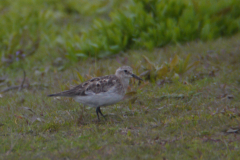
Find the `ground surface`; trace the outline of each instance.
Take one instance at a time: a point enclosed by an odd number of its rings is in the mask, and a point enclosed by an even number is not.
[[[25,62],[26,79],[24,83],[31,87],[1,93],[0,100],[0,159],[130,159],[237,159],[240,155],[239,147],[240,129],[239,123],[240,119],[240,101],[240,69],[239,65],[240,57],[240,34],[230,38],[224,38],[211,42],[193,42],[183,45],[169,46],[151,51],[132,51],[105,59],[96,60],[92,59],[66,65],[66,68],[58,70],[60,66],[54,65],[55,59],[44,62],[37,62],[33,65],[34,56],[28,58]],[[188,72],[184,77],[171,82],[159,80],[153,83],[146,82],[139,84],[133,81],[131,85],[133,91],[137,91],[137,99],[131,101],[127,100],[121,103],[101,109],[107,116],[106,120],[97,121],[95,110],[87,107],[83,107],[69,98],[47,98],[46,94],[62,91],[80,82],[80,77],[87,79],[91,76],[113,74],[116,68],[122,65],[129,65],[133,67],[135,73],[139,75],[144,64],[142,55],[146,56],[153,62],[160,65],[166,62],[176,54],[184,59],[189,53],[193,55],[190,61],[200,60],[200,64],[195,70]],[[7,77],[5,81],[1,82],[0,90],[15,85],[20,85],[23,79],[23,72],[12,65],[2,70],[1,77]]]
[[[227,38],[222,38],[209,42],[192,42],[184,44],[171,45],[151,51],[139,50],[133,50],[103,59],[90,58],[85,60],[69,59],[67,53],[78,44],[74,40],[80,38],[82,31],[90,26],[95,18],[109,18],[108,14],[111,10],[125,6],[127,1],[94,0],[95,4],[88,1],[58,1],[54,0],[45,2],[24,0],[11,2],[6,0],[0,3],[1,28],[0,37],[0,51],[2,60],[0,64],[0,159],[170,159],[224,159],[239,159],[240,155],[240,65],[240,34]],[[199,61],[199,65],[182,75],[176,75],[169,79],[146,80],[140,84],[136,81],[131,81],[130,98],[118,104],[100,109],[108,117],[98,122],[95,109],[84,107],[69,98],[50,98],[45,95],[68,89],[94,76],[113,74],[119,66],[128,65],[132,67],[135,74],[139,75],[145,71],[143,68],[149,66],[143,56],[148,57],[150,61],[159,67],[177,55],[182,59],[186,59],[188,54],[192,55],[188,63]],[[24,79],[23,69],[27,73]],[[22,56],[22,51],[26,57]]]

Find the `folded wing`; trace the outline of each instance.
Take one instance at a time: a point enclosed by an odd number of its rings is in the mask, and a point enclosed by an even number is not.
[[[87,81],[69,90],[68,90],[54,94],[47,95],[50,97],[53,96],[64,96],[68,97],[81,96],[86,96],[96,94],[103,92],[107,92],[115,88],[117,88],[120,83],[117,83],[117,81],[119,81],[115,75],[108,75],[110,76],[106,76],[94,78]]]

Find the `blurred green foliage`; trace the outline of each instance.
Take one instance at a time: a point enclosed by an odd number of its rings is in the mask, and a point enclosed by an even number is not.
[[[150,50],[156,47],[160,47],[167,44],[190,41],[198,39],[205,40],[210,40],[222,36],[229,36],[239,31],[240,27],[240,5],[239,0],[203,0],[199,1],[193,0],[137,0],[125,1],[95,0],[90,2],[86,0],[48,0],[38,1],[22,0],[12,1],[2,0],[0,3],[0,46],[3,58],[13,60],[17,51],[27,52],[25,50],[31,50],[39,40],[40,46],[63,54],[71,60],[78,60],[78,58],[93,57],[104,57],[131,49],[145,48]],[[89,22],[94,19],[93,24],[89,26]]]
[[[121,6],[125,1],[109,0],[93,0],[90,2],[87,0],[43,0],[39,1],[25,0],[7,1],[9,0],[1,0],[0,3],[0,52],[3,63],[16,62],[19,58],[23,58],[29,54],[37,53],[40,58],[48,56],[50,54],[55,57],[63,55],[72,60],[77,60],[76,55],[81,56],[85,56],[76,49],[80,47],[79,41],[75,39],[81,39],[82,30],[91,24],[92,20],[98,17],[105,18],[112,9]]]
[[[238,0],[211,0],[213,1],[205,0],[198,1],[192,0],[134,0],[124,9],[114,11],[110,13],[111,21],[101,20],[95,20],[94,24],[90,30],[84,33],[81,40],[75,42],[80,44],[80,50],[87,55],[96,55],[99,57],[105,56],[129,49],[145,48],[152,49],[155,47],[160,47],[170,43],[184,42],[197,39],[206,40],[210,40],[222,36],[229,36],[239,31],[240,27],[240,4]]]

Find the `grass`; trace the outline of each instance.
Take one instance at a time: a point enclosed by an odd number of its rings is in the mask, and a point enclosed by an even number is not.
[[[142,50],[134,50],[116,57],[98,60],[87,60],[76,63],[62,71],[58,71],[57,67],[51,66],[47,63],[41,63],[42,72],[36,72],[39,66],[26,69],[26,83],[39,84],[20,91],[11,91],[1,94],[0,125],[0,155],[1,159],[111,159],[237,159],[239,155],[239,104],[240,71],[238,62],[240,58],[239,54],[240,34],[230,38],[222,38],[212,42],[192,42],[185,45],[170,46],[150,52]],[[112,74],[118,66],[125,65],[133,66],[135,73],[139,75],[142,71],[143,54],[155,63],[161,64],[167,61],[176,54],[180,57],[185,58],[188,53],[192,54],[191,61],[199,60],[201,65],[195,70],[188,73],[180,80],[162,84],[158,81],[144,85],[132,82],[132,90],[137,91],[137,100],[133,103],[127,100],[112,106],[102,108],[103,113],[107,115],[107,120],[98,121],[94,109],[82,106],[68,98],[55,99],[46,97],[47,94],[56,92],[66,89],[79,82],[77,71],[86,78],[85,74],[94,75],[100,75]],[[11,70],[6,68],[4,75],[8,77],[1,89],[11,85],[17,85],[22,82],[22,70],[15,68]]]
[[[26,88],[0,93],[0,159],[225,159],[237,159],[240,155],[239,149],[240,129],[239,123],[240,119],[239,103],[240,93],[240,70],[239,66],[240,54],[240,34],[230,37],[207,42],[195,41],[184,44],[170,45],[163,48],[157,48],[151,51],[141,50],[132,50],[104,59],[89,58],[74,62],[66,58],[66,46],[62,46],[59,40],[68,41],[68,37],[72,37],[88,27],[95,17],[107,18],[109,11],[124,4],[113,1],[107,8],[100,5],[110,2],[106,0],[100,1],[91,6],[87,1],[81,1],[81,5],[76,1],[66,1],[67,5],[59,4],[57,9],[53,7],[56,1],[52,0],[47,3],[40,3],[32,11],[28,0],[14,2],[16,4],[11,6],[8,0],[0,3],[1,16],[10,17],[9,21],[1,20],[0,47],[2,57],[13,59],[13,62],[5,62],[3,58],[0,67],[0,90],[17,85],[21,85],[23,78],[23,69],[26,73],[25,84],[30,86]],[[67,89],[93,76],[113,74],[118,66],[129,65],[133,67],[135,73],[140,76],[147,64],[143,56],[147,56],[150,61],[159,66],[177,55],[182,59],[186,59],[189,53],[191,55],[190,62],[200,61],[198,67],[170,80],[155,79],[150,82],[146,81],[140,84],[135,81],[131,82],[131,90],[138,92],[133,98],[112,106],[101,108],[103,114],[107,115],[107,119],[98,123],[95,109],[81,106],[70,98],[50,98],[45,95]],[[34,26],[30,25],[35,18],[26,19],[27,29],[23,32],[22,24],[11,26],[10,23],[21,21],[18,16],[23,18],[31,14],[35,9],[38,14],[44,6],[43,14],[48,16],[41,25]],[[32,54],[16,61],[16,51],[21,51]],[[41,40],[38,45],[36,30],[41,28]],[[18,40],[22,40],[21,46]]]

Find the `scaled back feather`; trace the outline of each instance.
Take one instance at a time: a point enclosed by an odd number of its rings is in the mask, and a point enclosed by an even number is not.
[[[106,92],[109,91],[116,83],[120,86],[115,86],[115,88],[121,87],[121,83],[117,82],[120,80],[115,76],[117,75],[107,75],[109,76],[105,76],[94,78],[93,78],[85,82],[80,84],[73,88],[72,89],[61,92],[54,94],[47,95],[50,97],[55,96],[64,96],[68,97],[79,96],[86,96],[90,94],[97,94],[102,92]]]

